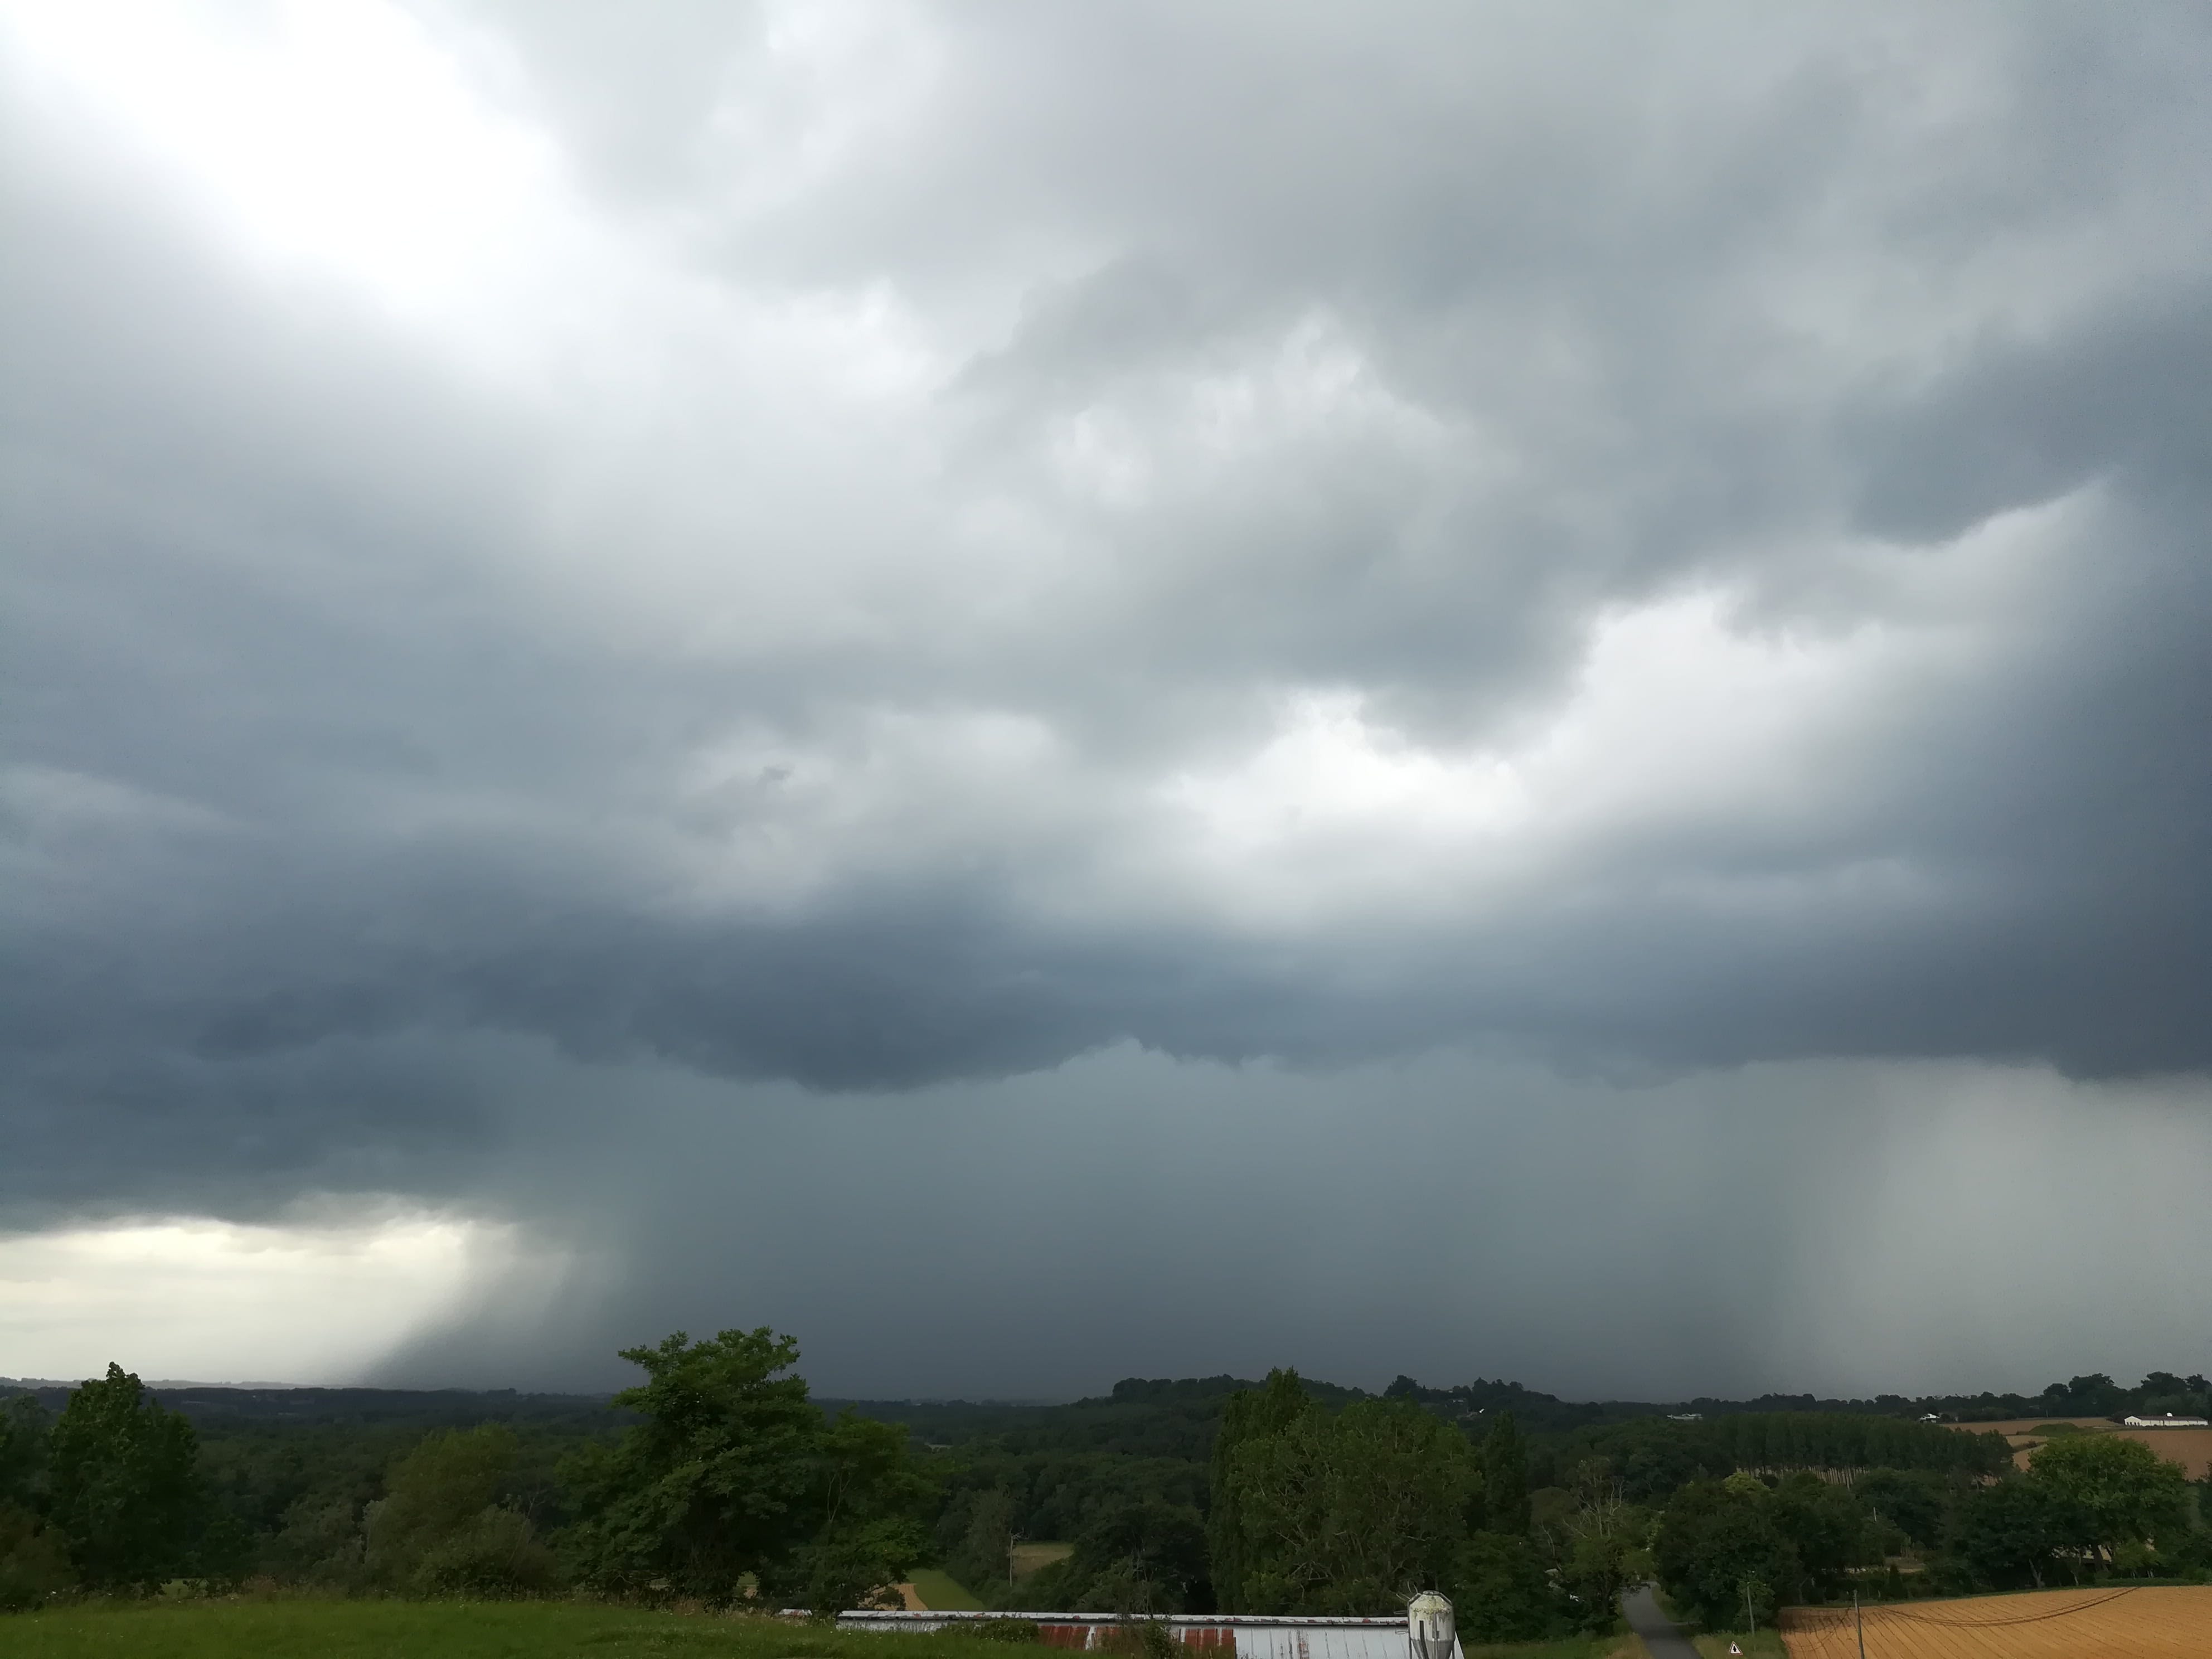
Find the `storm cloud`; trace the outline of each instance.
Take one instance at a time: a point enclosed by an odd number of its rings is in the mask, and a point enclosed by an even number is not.
[[[640,1326],[785,1322],[848,1389],[1073,1392],[1128,1370],[1210,1371],[1295,1358],[1353,1381],[1504,1370],[1567,1389],[2041,1384],[2048,1372],[2202,1363],[2212,1333],[2161,1278],[2117,1311],[2098,1275],[2212,1237],[2179,1195],[2212,1164],[2212,27],[2195,8],[954,7],[422,4],[13,9],[6,41],[3,473],[8,597],[0,1223],[27,1231],[148,1214],[268,1219],[348,1198],[502,1218],[543,1242],[537,1276],[404,1341],[392,1375],[592,1380]],[[1947,1249],[1978,1263],[1948,1290],[1900,1289],[1869,1373],[1809,1316]],[[2011,1261],[2065,1287],[2032,1341],[1971,1316]],[[911,1310],[978,1300],[950,1345]],[[1841,1224],[1851,1192],[1887,1214],[1885,1241]]]

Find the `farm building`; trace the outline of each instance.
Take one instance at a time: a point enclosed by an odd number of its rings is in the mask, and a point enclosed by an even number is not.
[[[1408,1659],[1410,1645],[1406,1617],[1357,1618],[1198,1615],[1159,1619],[1182,1644],[1218,1659]],[[1127,1622],[1110,1614],[932,1612],[852,1611],[838,1614],[839,1629],[929,1632],[996,1618],[1034,1619],[1047,1646],[1097,1651],[1126,1646]],[[1452,1659],[1463,1659],[1463,1650],[1455,1637]]]
[[[2138,1429],[2173,1428],[2205,1428],[2212,1425],[2212,1421],[2202,1416],[2189,1417],[2164,1413],[2154,1415],[2130,1415],[2123,1420],[2126,1427]]]

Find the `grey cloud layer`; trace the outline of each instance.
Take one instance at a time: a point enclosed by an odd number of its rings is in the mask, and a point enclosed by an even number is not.
[[[649,1062],[838,1091],[1011,1076],[1128,1040],[1181,1057],[1331,1067],[1465,1042],[1613,1073],[1856,1055],[2034,1060],[2100,1077],[2206,1068],[2212,959],[2211,659],[2212,274],[2204,20],[2190,9],[1848,8],[1820,15],[1550,9],[913,10],[881,24],[701,6],[610,37],[597,7],[417,8],[491,99],[555,134],[592,237],[665,268],[667,315],[592,274],[549,264],[515,300],[604,316],[575,350],[593,369],[512,384],[335,282],[254,272],[94,125],[23,112],[9,153],[5,456],[9,577],[5,1209],[263,1207],[305,1188],[479,1192],[520,1129],[485,1033],[548,1043],[596,1067]],[[1649,783],[1510,843],[1427,842],[1355,880],[1328,842],[1192,863],[1176,791],[1261,753],[1302,698],[1352,699],[1385,746],[1455,765],[1530,749],[1574,709],[1606,627],[1706,593],[1748,647],[1843,663],[1844,682],[1750,761],[1705,771],[1698,729],[1663,732]],[[780,353],[776,318],[860,344]],[[1358,885],[1431,861],[1432,900]]]
[[[1513,1376],[1571,1396],[1662,1397],[1724,1390],[2037,1388],[2077,1359],[2141,1370],[2208,1352],[2187,1263],[2211,1235],[2191,1196],[2212,1146],[2202,1089],[2064,1083],[2045,1073],[1967,1066],[1798,1063],[1632,1089],[1465,1054],[1316,1074],[1171,1062],[1118,1047],[1046,1074],[894,1096],[814,1097],[635,1068],[607,1079],[512,1043],[495,1066],[522,1081],[535,1127],[481,1184],[509,1213],[574,1218],[548,1231],[573,1254],[527,1265],[403,1346],[388,1364],[394,1378],[499,1382],[526,1375],[604,1386],[623,1374],[610,1356],[643,1331],[709,1328],[737,1310],[799,1334],[822,1387],[851,1395],[1078,1395],[1121,1375],[1255,1374],[1277,1364],[1377,1389],[1395,1376]],[[2021,1282],[2038,1285],[2034,1320],[2016,1316]]]

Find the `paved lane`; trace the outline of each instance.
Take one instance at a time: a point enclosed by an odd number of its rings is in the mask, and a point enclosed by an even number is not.
[[[1663,1615],[1649,1585],[1638,1589],[1623,1598],[1623,1610],[1632,1631],[1644,1643],[1653,1659],[1699,1659],[1693,1644]]]

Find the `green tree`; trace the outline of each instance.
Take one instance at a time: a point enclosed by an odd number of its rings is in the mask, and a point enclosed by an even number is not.
[[[1739,1474],[1723,1482],[1693,1482],[1680,1490],[1662,1516],[1653,1555],[1660,1584],[1693,1617],[1712,1628],[1741,1629],[1745,1621],[1747,1591],[1753,1611],[1763,1624],[1771,1620],[1779,1602],[1793,1595],[1801,1573],[1795,1551],[1776,1522],[1771,1494],[1753,1477]]]
[[[1115,1504],[1084,1531],[1053,1584],[1038,1586],[1064,1595],[1071,1610],[1132,1614],[1182,1613],[1208,1595],[1208,1570],[1206,1523],[1194,1508],[1152,1500]]]
[[[1250,1555],[1250,1522],[1246,1514],[1245,1483],[1236,1472],[1239,1455],[1248,1444],[1279,1437],[1318,1408],[1308,1397],[1294,1369],[1271,1370],[1262,1389],[1237,1390],[1226,1399],[1212,1449],[1208,1535],[1212,1581],[1218,1608],[1226,1613],[1257,1611],[1248,1592],[1247,1580],[1255,1564]]]
[[[1279,1434],[1248,1439],[1234,1453],[1228,1476],[1239,1508],[1243,1597],[1248,1604],[1304,1613],[1376,1615],[1391,1611],[1407,1589],[1437,1584],[1449,1577],[1464,1532],[1463,1514],[1469,1490],[1479,1478],[1466,1437],[1417,1405],[1399,1399],[1360,1401],[1334,1415],[1309,1410]]]
[[[365,1526],[365,1559],[369,1575],[385,1586],[426,1595],[465,1594],[480,1596],[528,1594],[549,1588],[556,1577],[555,1561],[526,1517],[501,1501],[516,1462],[517,1441],[511,1429],[494,1424],[430,1435],[398,1462],[389,1478],[387,1497],[369,1508]]]
[[[1968,1495],[1960,1507],[1954,1543],[1960,1555],[1978,1583],[1996,1588],[2042,1587],[2062,1540],[2047,1487],[2024,1479],[2006,1480]]]
[[[793,1340],[760,1327],[693,1343],[680,1331],[654,1346],[624,1350],[622,1356],[646,1370],[647,1381],[615,1396],[614,1403],[643,1419],[611,1448],[596,1449],[567,1466],[581,1514],[567,1540],[583,1577],[601,1589],[629,1594],[692,1595],[721,1605],[739,1597],[750,1576],[764,1595],[799,1595],[823,1611],[901,1577],[924,1547],[919,1515],[933,1489],[910,1462],[904,1430],[847,1414],[832,1425],[810,1401]]]
[[[1896,1527],[1915,1547],[1931,1550],[1942,1540],[1948,1494],[1943,1477],[1932,1472],[1878,1468],[1861,1475],[1854,1484],[1854,1490],[1871,1516]]]
[[[50,1426],[47,1415],[35,1396],[25,1392],[0,1403],[0,1612],[33,1607],[74,1581],[66,1558],[56,1539],[42,1526],[39,1512],[45,1501]]]
[[[1543,1640],[1565,1635],[1580,1621],[1562,1594],[1554,1588],[1536,1548],[1526,1535],[1477,1531],[1458,1547],[1449,1579],[1461,1634],[1465,1640],[1488,1643]]]
[[[1014,1530],[1014,1497],[1010,1491],[1001,1486],[975,1493],[965,1507],[966,1522],[958,1540],[945,1562],[957,1582],[975,1590],[1009,1577],[1011,1546]]]
[[[1500,1412],[1491,1425],[1481,1449],[1481,1490],[1485,1527],[1492,1532],[1525,1535],[1531,1522],[1527,1449],[1511,1412]]]
[[[351,1595],[370,1586],[362,1523],[364,1506],[349,1498],[319,1492],[304,1495],[288,1505],[273,1531],[262,1540],[261,1560],[266,1571],[285,1582],[311,1585],[326,1591]]]
[[[2189,1505],[2186,1475],[2146,1445],[2113,1435],[2089,1434],[2051,1439],[2031,1455],[2029,1480],[2047,1494],[2062,1545],[2106,1556],[2119,1545],[2154,1542],[2161,1535],[2176,1536],[2188,1527]]]
[[[209,1570],[207,1536],[213,1510],[197,1469],[198,1438],[187,1419],[159,1406],[136,1376],[111,1363],[103,1379],[88,1381],[72,1393],[51,1435],[49,1520],[82,1580],[97,1589],[140,1587]]]
[[[1572,1489],[1553,1489],[1531,1494],[1532,1535],[1555,1567],[1557,1581],[1571,1599],[1577,1623],[1592,1632],[1608,1631],[1618,1622],[1619,1595],[1634,1577],[1631,1558],[1640,1557],[1650,1529],[1650,1515],[1624,1500],[1625,1483],[1604,1456],[1579,1459],[1569,1472]]]
[[[1632,1546],[1626,1533],[1589,1530],[1573,1535],[1559,1566],[1560,1585],[1574,1600],[1577,1623],[1599,1632],[1611,1628],[1617,1623],[1620,1598],[1630,1582],[1628,1562]]]
[[[1850,1487],[1832,1484],[1808,1471],[1786,1476],[1773,1493],[1770,1510],[1777,1528],[1791,1544],[1811,1593],[1823,1597],[1844,1583],[1849,1569],[1880,1561],[1876,1532],[1869,1527],[1863,1506]]]
[[[2105,1416],[2117,1413],[2125,1406],[2127,1396],[2111,1376],[2101,1373],[2075,1376],[2065,1383],[2053,1382],[2042,1392],[2045,1408],[2054,1414]]]
[[[52,1534],[40,1527],[36,1517],[27,1507],[0,1502],[0,1612],[20,1612],[38,1607],[52,1595],[70,1587],[75,1581],[68,1559]]]
[[[15,1395],[0,1405],[0,1502],[34,1510],[44,1502],[51,1431],[49,1416],[35,1396],[27,1392]]]
[[[760,1575],[763,1590],[785,1593],[822,1616],[862,1605],[872,1599],[893,1607],[899,1604],[890,1587],[926,1550],[927,1532],[922,1519],[938,1498],[936,1486],[914,1462],[905,1427],[862,1417],[849,1409],[822,1424],[811,1461],[811,1476],[799,1513],[805,1534],[781,1574],[771,1568]]]

